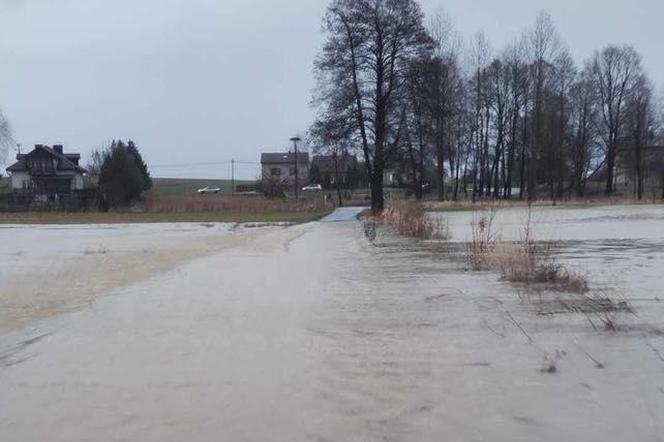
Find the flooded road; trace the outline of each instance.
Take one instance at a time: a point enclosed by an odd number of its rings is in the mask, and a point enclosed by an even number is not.
[[[618,253],[627,260],[604,260],[614,249],[586,249],[583,241],[616,241],[610,229],[620,229],[620,221],[590,239],[571,236],[559,251],[561,259],[587,269],[593,277],[633,289],[629,294],[638,304],[638,318],[627,315],[618,319],[636,327],[619,333],[595,332],[582,315],[538,317],[523,296],[492,273],[472,273],[426,246],[384,234],[374,243],[367,241],[352,209],[345,209],[318,223],[272,230],[139,281],[118,286],[77,311],[34,322],[0,335],[0,441],[17,441],[441,441],[624,440],[655,441],[664,439],[664,332],[662,281],[664,228],[652,230],[664,211],[656,209],[620,237],[630,246]],[[452,233],[461,242],[469,219],[460,214],[450,221]],[[640,241],[649,244],[648,252],[633,246]],[[555,363],[556,373],[542,372]],[[608,262],[611,275],[602,272]]]

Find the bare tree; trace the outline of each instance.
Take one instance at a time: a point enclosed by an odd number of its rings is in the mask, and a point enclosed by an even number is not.
[[[628,100],[628,96],[641,73],[641,58],[632,46],[624,46],[620,47],[612,45],[606,47],[600,52],[596,52],[593,58],[592,65],[593,77],[601,111],[604,143],[606,147],[606,167],[607,173],[606,194],[611,196],[614,192],[614,180],[618,143],[621,136],[625,120],[625,108]]]
[[[436,184],[438,197],[441,201],[445,199],[445,188],[444,184],[445,172],[445,157],[447,153],[451,173],[457,167],[458,155],[451,153],[457,150],[453,149],[455,134],[452,122],[455,118],[454,113],[458,106],[462,86],[461,73],[459,67],[459,56],[462,44],[462,40],[455,30],[449,17],[443,11],[439,11],[430,19],[429,30],[433,40],[435,59],[437,64],[436,75],[432,78],[433,84],[431,109],[433,129],[432,133],[436,164]]]
[[[11,147],[13,147],[14,141],[12,134],[11,127],[8,121],[0,108],[0,164],[4,164],[7,159],[7,155]]]
[[[595,146],[597,113],[594,104],[596,100],[592,83],[592,75],[590,67],[586,67],[582,72],[570,91],[572,103],[571,110],[572,114],[571,121],[572,140],[569,153],[571,166],[570,188],[575,191],[577,196],[584,197],[586,182],[593,158],[593,146]]]
[[[425,173],[425,158],[429,156],[429,143],[434,137],[433,133],[435,125],[433,121],[436,96],[435,86],[439,83],[440,71],[441,66],[438,59],[422,59],[413,61],[409,70],[406,105],[406,112],[404,116],[406,120],[404,142],[405,153],[411,169],[413,192],[417,199],[422,199]]]
[[[627,152],[622,152],[622,156],[626,157],[626,163],[631,164],[634,175],[634,190],[638,200],[642,200],[644,193],[645,166],[644,161],[644,154],[647,147],[655,142],[656,122],[656,112],[653,105],[653,96],[652,87],[647,77],[643,74],[636,79],[627,107],[626,134],[625,138],[629,138],[629,142],[620,145],[631,147]]]
[[[423,24],[424,16],[418,3],[413,0],[333,0],[324,18],[323,28],[326,35],[326,42],[315,64],[319,82],[315,101],[319,108],[318,119],[322,121],[341,118],[351,129],[347,141],[360,143],[363,153],[371,188],[372,211],[379,213],[384,208],[383,175],[387,163],[399,144],[403,135],[403,113],[401,108],[407,69],[412,59],[422,57],[433,45]]]
[[[528,157],[527,163],[528,175],[527,184],[529,202],[536,198],[538,179],[537,172],[543,153],[543,149],[546,141],[545,124],[546,89],[553,76],[553,65],[560,52],[561,46],[560,39],[549,13],[541,12],[534,27],[527,35],[527,51],[531,68],[532,97],[533,101],[532,106],[533,113],[532,124],[532,135],[529,149],[527,153]]]
[[[550,160],[550,191],[554,206],[557,199],[562,198],[564,190],[564,182],[567,177],[566,172],[568,168],[566,152],[571,141],[569,134],[570,104],[570,90],[576,79],[577,71],[573,60],[567,49],[562,48],[554,61],[553,71],[554,79],[552,87],[554,92],[554,99],[555,105],[552,112],[555,117],[555,122],[550,129],[552,134]]]
[[[468,84],[469,95],[472,102],[474,117],[470,129],[473,135],[472,159],[473,163],[473,199],[484,196],[485,184],[488,180],[488,162],[489,140],[490,110],[488,104],[486,68],[490,62],[491,52],[491,47],[483,32],[476,33],[471,43],[468,54],[468,62],[470,77]]]
[[[343,118],[335,119],[331,118],[324,121],[319,120],[314,123],[309,133],[309,137],[311,144],[315,145],[314,153],[326,153],[332,157],[335,177],[335,184],[339,206],[343,206],[342,185],[342,180],[340,174],[340,168],[345,168],[351,156],[355,156],[357,152],[347,144],[352,128]]]

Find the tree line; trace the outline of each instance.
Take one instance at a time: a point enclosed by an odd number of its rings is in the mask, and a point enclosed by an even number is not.
[[[585,196],[590,179],[602,181],[605,195],[615,195],[618,176],[628,178],[636,198],[643,199],[645,181],[660,180],[664,198],[664,151],[662,139],[662,109],[637,51],[630,45],[609,45],[595,53],[580,66],[575,63],[547,12],[540,14],[532,28],[525,31],[520,39],[496,52],[481,31],[464,44],[447,16],[440,13],[428,20],[415,0],[332,0],[322,22],[326,41],[315,63],[318,86],[313,97],[318,116],[310,131],[312,139],[331,150],[362,155],[372,191],[372,210],[383,210],[383,174],[397,164],[410,178],[415,195],[420,199],[426,181],[434,181],[439,199],[480,198],[528,199]]]

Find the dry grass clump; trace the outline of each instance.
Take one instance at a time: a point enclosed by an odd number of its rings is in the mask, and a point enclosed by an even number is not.
[[[531,212],[529,207],[527,221],[524,226],[520,241],[512,242],[504,242],[500,241],[497,234],[492,230],[497,210],[493,207],[490,212],[481,216],[471,224],[472,230],[472,240],[467,249],[467,258],[472,270],[499,270],[503,278],[513,283],[534,284],[540,284],[554,290],[581,293],[588,291],[588,284],[586,278],[579,273],[570,270],[560,264],[556,263],[552,255],[550,244],[539,243],[532,238],[531,225]]]
[[[326,210],[325,202],[320,198],[296,201],[280,199],[268,199],[261,196],[220,196],[198,195],[190,195],[188,196],[153,197],[147,200],[141,209],[152,213],[188,213],[211,212],[257,213],[316,212]]]
[[[541,284],[553,289],[570,292],[581,293],[588,291],[588,284],[584,275],[568,269],[564,266],[555,262],[551,255],[550,245],[539,244],[531,240],[511,243],[500,243],[495,246],[489,258],[492,263],[491,267],[500,270],[503,278],[513,283],[536,284]]]
[[[385,209],[380,217],[380,221],[385,225],[405,237],[426,240],[447,240],[449,237],[449,231],[446,225],[441,221],[433,218],[427,213],[426,208],[422,203],[410,200],[390,200]]]
[[[496,214],[495,208],[492,208],[489,213],[481,215],[479,218],[475,217],[471,225],[472,231],[472,240],[468,247],[467,254],[468,261],[473,270],[486,270],[490,268],[490,258],[495,249],[496,243],[496,234],[492,231],[493,224]]]

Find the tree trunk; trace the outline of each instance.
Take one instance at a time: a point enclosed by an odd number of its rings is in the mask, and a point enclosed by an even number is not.
[[[524,122],[522,138],[521,156],[520,169],[520,186],[519,199],[523,201],[525,192],[526,182],[526,160],[528,145],[527,147],[528,139],[527,141],[528,136],[527,127],[528,129],[527,108],[526,106],[526,114],[524,117]]]
[[[343,207],[343,202],[341,188],[341,184],[339,171],[338,164],[338,157],[336,153],[335,152],[334,158],[335,172],[335,176],[337,195],[338,197],[339,207]]]
[[[371,206],[373,214],[377,215],[381,213],[384,209],[384,203],[383,180],[383,168],[381,167],[379,172],[377,167],[374,168],[374,173],[371,180],[372,181],[371,190]]]
[[[445,201],[444,176],[444,159],[442,146],[437,146],[437,173],[436,171],[437,177],[437,195],[439,201]]]
[[[637,193],[637,197],[640,202],[643,198],[643,176],[642,157],[642,153],[641,144],[638,140],[636,144],[635,157],[636,165]]]
[[[607,196],[611,196],[615,192],[614,185],[614,180],[615,158],[615,145],[616,141],[614,135],[610,135],[608,154],[607,152],[607,177],[606,188],[605,192]]]

